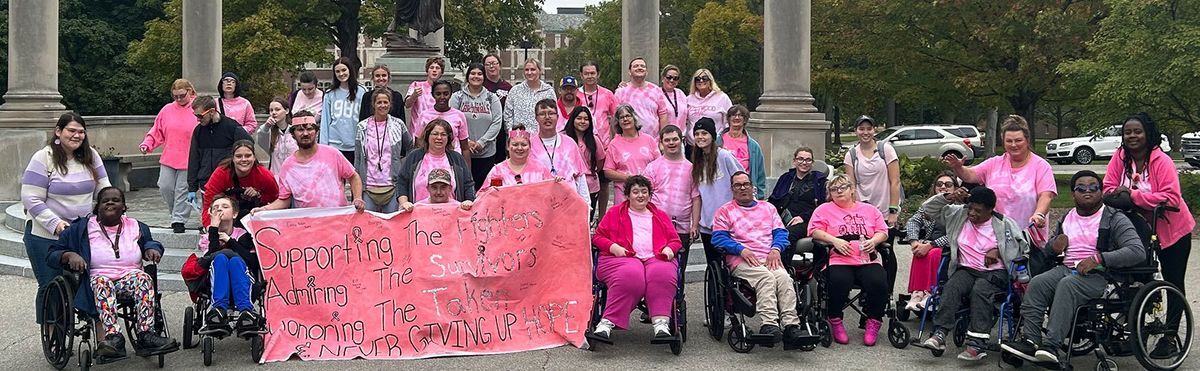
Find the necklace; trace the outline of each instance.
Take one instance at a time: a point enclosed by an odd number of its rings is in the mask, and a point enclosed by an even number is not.
[[[120,259],[120,253],[119,249],[120,237],[123,230],[124,222],[119,222],[117,226],[117,230],[115,234],[114,238],[110,238],[107,231],[107,227],[99,223],[99,221],[97,218],[97,224],[100,224],[100,229],[104,235],[105,239],[109,241],[113,251],[116,259]]]

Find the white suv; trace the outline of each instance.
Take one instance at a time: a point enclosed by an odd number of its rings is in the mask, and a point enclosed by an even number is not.
[[[983,143],[980,133],[975,127],[968,125],[920,125],[918,126],[900,126],[888,128],[876,134],[876,140],[890,143],[898,154],[914,159],[930,156],[939,157],[949,154],[954,154],[964,159],[968,163],[974,159],[981,156],[983,152]],[[848,150],[856,146],[857,142],[842,145],[842,150]]]
[[[1200,168],[1200,132],[1194,132],[1181,135],[1181,153],[1184,160],[1194,168]]]
[[[1047,159],[1062,165],[1066,165],[1073,162],[1084,165],[1090,164],[1097,158],[1110,158],[1122,144],[1121,125],[1113,125],[1097,131],[1088,136],[1057,139],[1048,142],[1046,148]],[[1161,148],[1166,152],[1170,152],[1170,146],[1167,137],[1163,134]]]

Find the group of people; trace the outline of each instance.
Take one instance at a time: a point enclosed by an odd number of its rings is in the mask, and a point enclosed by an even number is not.
[[[592,206],[593,244],[600,253],[595,274],[608,285],[608,302],[593,335],[608,338],[613,329],[627,328],[631,310],[645,300],[656,337],[673,337],[668,321],[678,282],[679,254],[698,239],[709,263],[720,262],[757,291],[760,332],[787,340],[800,336],[794,285],[780,254],[805,236],[831,246],[814,252],[829,278],[828,320],[836,343],[850,343],[841,309],[856,282],[865,295],[862,343],[874,346],[896,277],[895,236],[907,234],[914,258],[908,289],[916,299],[931,290],[942,255],[951,256],[951,271],[942,297],[971,297],[971,341],[959,358],[979,360],[993,322],[989,296],[1009,281],[1007,266],[1020,255],[1065,253],[1064,265],[1035,276],[1022,309],[1026,318],[1069,316],[1068,306],[1098,295],[1103,287],[1089,271],[1100,265],[1116,267],[1138,264],[1133,253],[1145,247],[1127,240],[1121,215],[1098,203],[1102,195],[1120,195],[1143,210],[1164,202],[1179,209],[1158,221],[1165,279],[1182,289],[1194,220],[1182,201],[1173,162],[1158,147],[1159,136],[1155,122],[1143,113],[1125,121],[1124,141],[1104,176],[1081,172],[1071,181],[1077,206],[1050,235],[1049,205],[1057,190],[1049,163],[1032,152],[1028,125],[1017,115],[1003,121],[1004,154],[968,168],[954,155],[943,159],[951,171],[935,179],[930,198],[905,225],[900,224],[900,165],[894,148],[875,139],[877,121],[865,115],[854,122],[859,141],[842,160],[842,174],[830,174],[807,146],[794,150],[792,166],[768,191],[762,147],[748,133],[749,109],[731,102],[708,69],[694,71],[688,94],[679,89],[681,70],[671,64],[662,69],[660,86],[648,81],[645,60],[636,57],[628,64],[628,79],[614,91],[601,86],[595,62],[553,84],[543,81],[541,64],[532,58],[523,65],[524,80],[513,86],[500,77],[500,58],[492,54],[466,68],[462,88],[442,79],[446,62],[436,57],[425,61],[426,79],[411,83],[405,92],[390,88],[390,69],[382,65],[371,68],[373,91],[357,83],[359,67],[345,57],[334,62],[332,87],[323,91],[311,71],[300,74],[298,90],[269,102],[267,119],[260,126],[235,74],[226,73],[218,83],[220,97],[198,96],[190,81],[179,79],[170,87],[173,101],[163,107],[140,147],[144,154],[162,147],[159,187],[176,233],[183,233],[192,207],[201,210],[204,237],[182,271],[188,283],[207,282],[213,299],[202,333],[262,331],[249,291],[258,269],[252,241],[239,220],[261,210],[348,206],[383,213],[411,211],[416,205],[450,203],[469,210],[477,196],[499,187],[549,180],[567,182]],[[51,142],[34,156],[22,179],[22,200],[30,217],[24,238],[39,285],[45,285],[65,267],[86,272],[79,303],[105,320],[103,352],[123,355],[124,341],[114,325],[112,296],[136,296],[140,320],[147,300],[147,275],[139,273],[142,259],[158,261],[162,250],[143,225],[125,215],[124,194],[110,185],[98,153],[88,145],[85,120],[72,112],[59,119]],[[1026,321],[1025,342],[1004,348],[1032,357],[1057,354],[1066,329],[1052,319],[1043,338],[1040,322]],[[926,346],[942,349],[960,300],[944,300]],[[168,351],[175,341],[157,336],[138,336],[138,351]],[[1097,247],[1098,222],[1120,237]],[[269,154],[267,160],[256,157],[256,145]]]

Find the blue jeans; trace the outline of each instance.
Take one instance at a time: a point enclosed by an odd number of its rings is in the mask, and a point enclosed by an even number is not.
[[[23,240],[30,263],[31,268],[38,283],[38,289],[35,299],[36,321],[38,324],[42,324],[44,320],[44,309],[42,305],[45,293],[45,288],[48,283],[63,272],[61,269],[52,268],[47,264],[48,250],[55,240],[43,238],[32,234],[32,222],[27,220],[25,228]]]
[[[240,311],[248,311],[253,310],[253,304],[250,297],[250,292],[253,279],[250,275],[245,262],[241,257],[227,250],[213,255],[210,271],[212,291],[212,307],[228,310],[230,302],[230,294],[232,293],[234,307]]]

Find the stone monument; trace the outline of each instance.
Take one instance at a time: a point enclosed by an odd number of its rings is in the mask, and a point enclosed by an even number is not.
[[[405,91],[411,82],[425,80],[425,62],[427,58],[442,55],[444,46],[443,31],[444,22],[443,18],[444,6],[442,0],[396,0],[393,18],[384,37],[384,46],[388,51],[376,60],[377,63],[386,65],[390,68],[392,76],[390,83],[392,88],[398,91]],[[447,70],[444,75],[447,79],[451,74]]]

